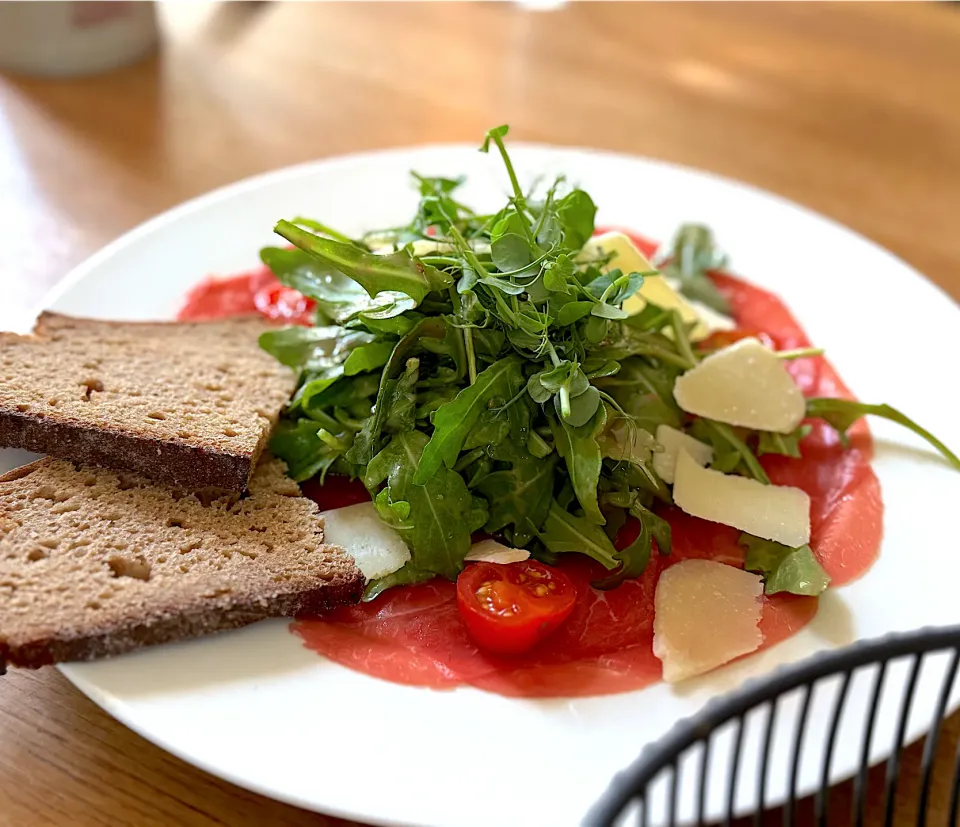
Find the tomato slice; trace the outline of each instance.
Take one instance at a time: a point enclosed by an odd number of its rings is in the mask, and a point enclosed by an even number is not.
[[[717,350],[729,346],[742,339],[750,337],[756,338],[763,344],[772,349],[776,349],[776,344],[769,334],[757,328],[751,327],[738,327],[732,330],[725,330],[715,331],[697,345],[703,350]]]
[[[263,315],[269,318],[287,321],[297,324],[308,325],[312,324],[315,302],[293,289],[276,283],[262,287],[254,293],[254,304]]]
[[[470,564],[459,576],[457,582],[457,601],[460,614],[472,638],[480,647],[502,654],[518,654],[526,651],[556,630],[572,612],[577,598],[576,588],[571,579],[558,570],[530,560],[511,564],[479,563]]]

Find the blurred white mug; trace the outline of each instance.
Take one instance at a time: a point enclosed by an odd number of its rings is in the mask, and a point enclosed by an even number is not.
[[[127,2],[120,0],[77,2],[28,2],[0,2],[0,69],[8,69],[27,74],[53,76],[83,75],[120,67],[143,57],[155,48],[158,40],[156,6],[155,2]]]

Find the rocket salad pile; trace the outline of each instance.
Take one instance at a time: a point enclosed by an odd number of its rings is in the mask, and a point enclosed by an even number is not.
[[[588,194],[559,178],[538,197],[522,190],[504,143],[507,126],[489,131],[480,150],[500,153],[512,191],[500,212],[480,215],[457,198],[462,180],[414,175],[421,197],[410,224],[353,239],[311,219],[278,222],[276,232],[295,246],[265,248],[261,257],[281,283],[316,301],[316,323],[264,333],[260,345],[302,376],[271,446],[298,481],[333,473],[359,478],[368,488],[380,518],[400,532],[412,556],[402,568],[368,584],[368,599],[395,585],[459,576],[475,532],[486,532],[548,564],[564,553],[588,554],[609,572],[595,587],[611,588],[642,573],[653,553],[670,554],[670,526],[656,511],[673,500],[674,467],[658,470],[657,456],[668,451],[661,436],[682,434],[698,441],[713,472],[770,485],[758,457],[766,452],[798,457],[806,427],[799,419],[819,416],[843,433],[864,413],[896,420],[931,442],[958,468],[960,460],[928,433],[892,408],[839,399],[807,399],[791,429],[766,430],[694,413],[675,396],[676,381],[721,354],[717,340],[694,335],[700,323],[644,294],[644,286],[669,280],[685,298],[722,315],[729,309],[707,273],[723,263],[707,229],[688,225],[649,265],[620,267],[617,253],[592,243],[596,206]],[[763,574],[767,591],[819,594],[829,581],[809,547],[745,533],[746,568]],[[641,525],[635,541],[617,551],[616,534],[631,516]],[[812,356],[805,351],[775,354],[779,360]]]

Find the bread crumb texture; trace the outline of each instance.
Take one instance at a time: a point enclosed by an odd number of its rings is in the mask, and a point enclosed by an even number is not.
[[[38,424],[47,435],[78,428],[103,445],[112,444],[104,436],[116,435],[144,442],[142,450],[162,456],[165,444],[195,451],[197,455],[214,454],[248,459],[250,472],[281,410],[295,387],[295,374],[257,346],[257,337],[271,326],[263,318],[247,317],[201,323],[129,323],[98,321],[45,313],[39,317],[33,336],[0,333],[0,414],[12,422],[29,420],[36,434]],[[74,445],[68,459],[105,459],[83,455],[83,445]],[[56,446],[18,445],[55,454]],[[12,445],[24,429],[8,426]],[[134,462],[132,466],[151,473],[151,466]],[[113,466],[131,467],[121,456]],[[186,479],[167,480],[188,483]]]
[[[191,491],[152,483],[141,475],[45,459],[0,478],[0,660],[28,666],[59,660],[91,658],[240,625],[271,616],[286,616],[359,599],[364,580],[351,559],[340,549],[323,544],[322,519],[315,503],[302,496],[280,461],[268,456],[257,466],[247,497],[221,490]]]

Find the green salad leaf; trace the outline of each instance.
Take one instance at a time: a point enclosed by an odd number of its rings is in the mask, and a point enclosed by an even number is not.
[[[700,302],[723,314],[730,314],[730,306],[708,275],[709,271],[722,269],[726,264],[726,258],[717,250],[711,229],[703,225],[689,224],[680,227],[668,248],[655,257],[665,276],[675,278],[685,296]]]
[[[824,420],[832,426],[846,439],[846,433],[857,420],[866,415],[873,415],[892,421],[909,429],[932,445],[955,468],[960,470],[960,458],[935,436],[899,411],[888,405],[867,404],[851,400],[831,398],[814,398],[807,400],[807,416]]]
[[[483,413],[505,405],[512,398],[523,383],[521,368],[522,363],[518,356],[508,356],[496,362],[479,374],[475,382],[459,392],[455,399],[440,407],[433,416],[434,431],[421,460],[415,479],[417,484],[424,484],[431,479],[443,463],[450,468],[455,465],[467,436],[477,423]]]
[[[410,549],[412,556],[408,566],[455,580],[463,566],[463,561],[471,545],[471,534],[486,523],[488,514],[485,502],[472,496],[460,474],[442,467],[423,485],[413,482],[429,438],[422,432],[412,431],[395,435],[384,449],[373,458],[367,467],[363,483],[373,492],[385,480],[387,488],[377,496],[376,503],[379,514],[396,527]],[[399,523],[395,521],[396,512],[390,506],[406,502],[406,518]]]
[[[761,461],[766,454],[799,457],[809,425],[786,435],[754,431],[684,414],[673,397],[675,380],[702,358],[678,312],[649,304],[631,316],[623,305],[660,271],[687,297],[725,313],[730,310],[710,275],[725,262],[708,227],[686,224],[655,258],[659,271],[627,272],[584,246],[594,233],[597,207],[588,193],[557,177],[544,188],[524,191],[505,144],[507,125],[487,132],[480,151],[498,155],[508,180],[508,196],[490,211],[475,210],[460,197],[464,178],[411,173],[419,200],[407,224],[351,237],[309,217],[278,221],[275,231],[294,246],[263,248],[261,257],[280,282],[316,302],[315,325],[267,331],[259,340],[262,348],[299,373],[298,385],[272,438],[271,448],[298,481],[337,473],[364,480],[379,516],[402,536],[412,555],[404,568],[367,585],[367,600],[394,586],[459,575],[474,532],[481,529],[548,562],[568,553],[586,554],[608,571],[594,586],[608,589],[643,573],[654,552],[671,553],[670,525],[660,510],[672,502],[671,488],[654,471],[658,426],[678,428],[713,447],[713,469],[770,483]],[[827,583],[810,548],[789,549],[748,537],[748,566],[764,574],[768,592],[820,593]],[[831,399],[810,399],[806,413],[826,420],[843,434],[860,415],[879,415],[900,423],[932,442],[956,467],[960,462],[940,441],[892,408]],[[613,540],[628,521],[636,521],[636,539],[618,551]],[[784,356],[810,355],[808,348]]]
[[[394,291],[407,295],[419,304],[432,290],[447,288],[454,283],[451,276],[413,257],[404,250],[388,255],[377,255],[358,246],[318,236],[288,221],[282,220],[274,227],[277,233],[331,269],[342,273],[355,281],[373,298],[383,291]]]
[[[792,548],[773,541],[758,538],[748,534],[742,534],[739,541],[746,549],[745,569],[763,574],[766,594],[782,592],[814,596],[821,594],[829,586],[830,579],[808,545]]]
[[[539,538],[551,553],[576,552],[585,554],[611,570],[618,565],[615,548],[602,528],[573,514],[554,499],[549,508]]]

